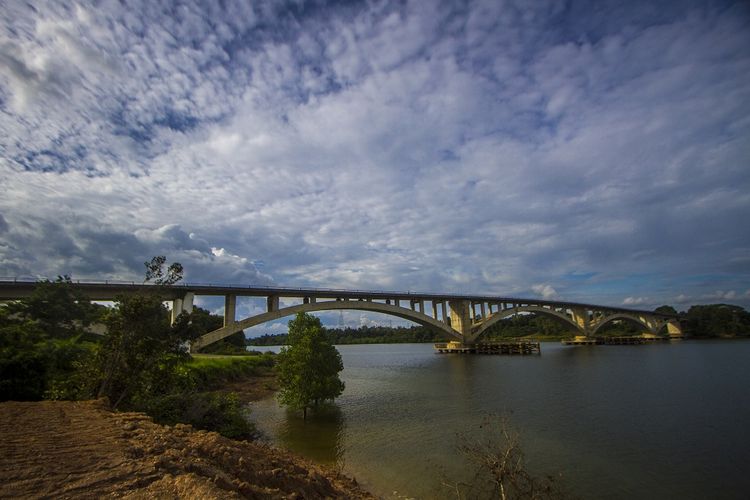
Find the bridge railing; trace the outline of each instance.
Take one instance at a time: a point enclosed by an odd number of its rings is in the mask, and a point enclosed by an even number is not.
[[[441,294],[411,291],[378,290],[302,287],[295,287],[272,285],[259,285],[216,283],[193,283],[186,282],[170,285],[170,287],[188,289],[193,288],[234,289],[239,290],[248,289],[273,292],[298,292],[302,295],[306,292],[320,294],[343,295],[360,294],[364,295],[371,294],[385,297],[411,297],[429,300],[434,299],[443,300],[458,299],[482,301],[489,301],[512,304],[517,304],[521,306],[529,304],[558,307],[574,307],[648,314],[653,316],[672,317],[671,315],[649,311],[630,309],[614,306],[608,306],[562,301],[553,301],[541,299],[534,299],[458,293]],[[119,280],[76,279],[71,282],[84,285],[141,286],[159,286],[153,283]],[[0,277],[0,284],[19,283],[29,284],[50,279],[47,277],[15,276],[13,277]]]
[[[371,294],[401,296],[406,295],[417,297],[435,297],[478,298],[476,294],[453,293],[449,294],[437,294],[428,292],[367,289],[307,287],[297,287],[278,285],[266,285],[227,283],[197,282],[180,282],[168,286],[175,288],[226,288],[243,289],[310,292],[319,293],[364,294]],[[139,282],[130,280],[108,280],[86,279],[75,279],[70,282],[77,284],[106,285],[159,286],[150,282]],[[35,283],[46,280],[55,281],[49,277],[41,276],[39,277],[0,277],[0,283]],[[507,302],[517,301],[517,299],[506,298]]]
[[[309,292],[353,293],[368,294],[366,293],[381,294],[427,296],[437,296],[437,294],[409,291],[361,289],[323,288],[313,287],[296,287],[276,285],[263,285],[228,283],[194,282],[182,282],[169,285],[170,287],[189,288],[199,287],[204,288],[225,288],[248,289]],[[108,280],[86,279],[76,279],[70,281],[75,284],[130,285],[159,286],[151,282],[138,282],[130,280]],[[36,277],[0,277],[0,283],[35,283],[46,280],[53,281],[55,280],[44,276]],[[461,294],[449,294],[458,297],[475,297],[475,295]]]

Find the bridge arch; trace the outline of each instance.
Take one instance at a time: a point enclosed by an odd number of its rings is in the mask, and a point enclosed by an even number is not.
[[[660,323],[649,323],[647,320],[635,315],[624,313],[615,313],[604,317],[597,322],[593,330],[592,335],[596,335],[605,325],[617,320],[623,320],[642,327],[652,334],[657,334],[664,325]]]
[[[568,316],[561,312],[539,306],[522,306],[506,309],[493,314],[486,320],[479,325],[477,330],[473,332],[470,341],[473,342],[482,335],[485,331],[498,322],[513,315],[523,312],[537,313],[548,316],[561,321],[570,326],[575,330],[584,333],[582,329]]]
[[[377,302],[352,300],[344,301],[332,301],[327,301],[302,304],[291,306],[249,317],[229,324],[212,332],[207,333],[193,342],[191,348],[197,350],[216,342],[237,332],[254,326],[302,312],[306,313],[333,310],[360,310],[381,313],[405,319],[447,334],[460,340],[464,340],[461,334],[447,325],[423,313],[399,306]]]

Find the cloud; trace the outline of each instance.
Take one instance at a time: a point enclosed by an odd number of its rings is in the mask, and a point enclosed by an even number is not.
[[[630,306],[638,306],[649,303],[650,301],[651,300],[645,297],[626,297],[623,301],[623,305]]]
[[[558,297],[558,293],[553,287],[548,284],[539,284],[531,286],[532,290],[535,294],[541,295],[545,299],[554,299]]]
[[[315,286],[554,296],[594,303],[622,304],[629,299],[668,303],[674,297],[703,297],[721,290],[744,290],[750,280],[750,235],[741,229],[750,215],[750,92],[746,84],[750,76],[750,12],[740,3],[712,6],[633,2],[590,9],[581,4],[503,3],[440,4],[426,10],[417,2],[305,5],[293,10],[270,4],[206,5],[190,1],[171,11],[149,1],[127,7],[81,3],[75,9],[53,1],[43,11],[12,2],[0,14],[0,177],[5,192],[0,201],[0,275],[73,273],[85,277],[140,279],[143,261],[158,254],[183,263],[190,280]],[[744,293],[733,299],[750,304]]]
[[[740,296],[734,290],[724,291],[719,290],[712,293],[708,294],[703,297],[704,300],[722,300],[731,301],[736,299]]]

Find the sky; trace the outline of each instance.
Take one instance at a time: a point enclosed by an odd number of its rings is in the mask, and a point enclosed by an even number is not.
[[[682,311],[692,304],[724,302],[750,307],[750,5],[742,1],[578,1],[166,2],[31,2],[7,0],[0,5],[0,276],[143,280],[145,261],[158,254],[183,264],[186,282],[490,294],[575,301],[646,309],[669,303]],[[378,321],[354,312],[346,321]]]

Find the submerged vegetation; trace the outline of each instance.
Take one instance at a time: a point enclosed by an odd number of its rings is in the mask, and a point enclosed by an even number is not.
[[[470,465],[475,475],[468,481],[454,481],[447,479],[443,481],[444,486],[453,491],[458,499],[473,498],[481,498],[505,500],[510,499],[560,499],[569,498],[559,477],[551,476],[537,477],[529,471],[520,442],[519,434],[511,428],[508,416],[486,415],[478,428],[465,433],[458,433],[457,453]]]

